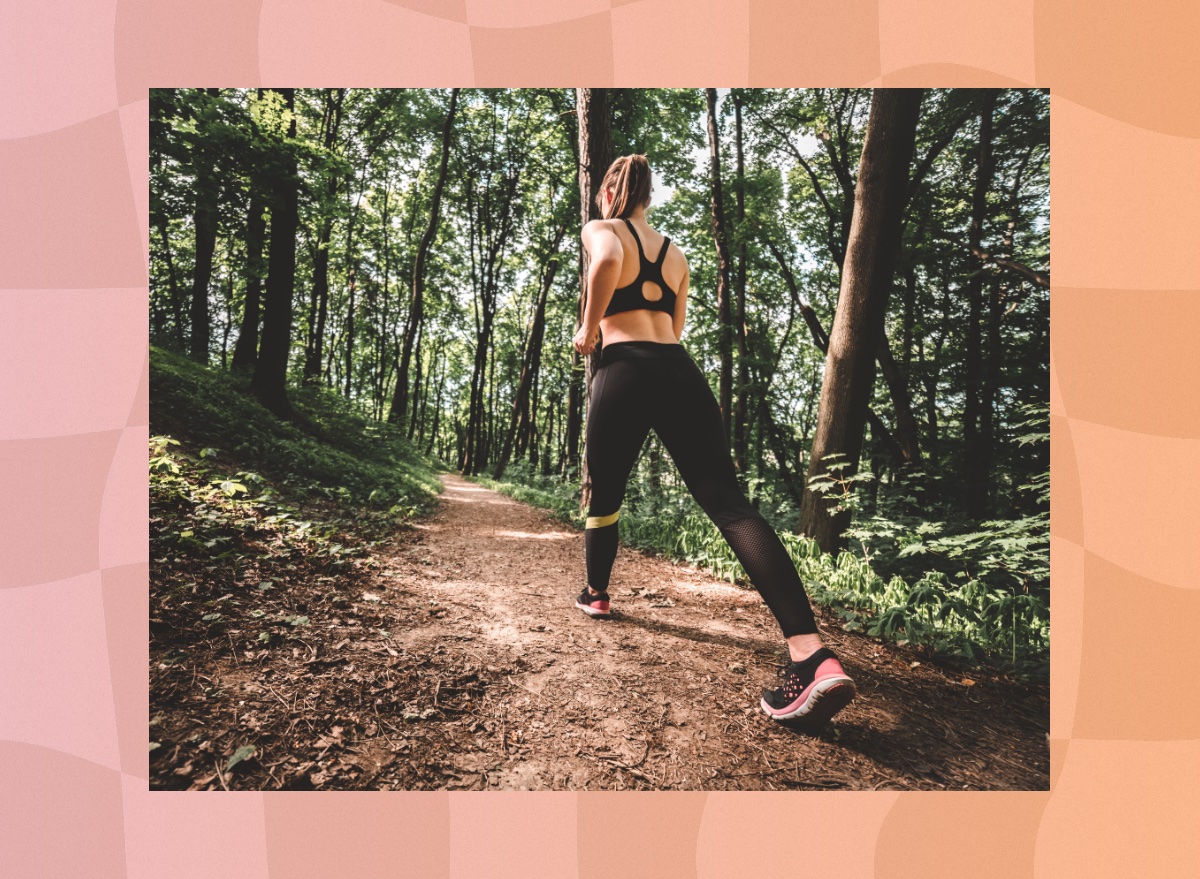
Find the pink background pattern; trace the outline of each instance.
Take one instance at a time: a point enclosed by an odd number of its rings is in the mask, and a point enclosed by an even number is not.
[[[0,12],[0,245],[0,875],[16,877],[327,877],[331,876],[712,877],[743,875],[786,835],[841,841],[807,848],[806,872],[850,877],[1200,876],[1200,700],[1196,624],[1200,614],[1200,366],[1193,355],[1200,318],[1200,75],[1200,7],[1182,0],[904,0],[206,0],[8,0]],[[1052,89],[1052,490],[1053,652],[1050,792],[1019,793],[243,793],[207,795],[147,791],[147,432],[148,87],[181,86],[1038,86]],[[1144,648],[1151,664],[1125,659]]]

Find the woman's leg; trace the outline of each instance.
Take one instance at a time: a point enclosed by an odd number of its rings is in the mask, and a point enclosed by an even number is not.
[[[585,532],[585,549],[588,584],[597,593],[607,589],[618,546],[618,517],[628,478],[649,431],[650,419],[646,396],[646,370],[654,361],[638,360],[619,360],[604,365],[594,377],[586,427],[586,455],[591,484],[591,496]]]
[[[691,493],[730,544],[749,577],[779,623],[795,658],[803,658],[820,646],[815,618],[798,572],[775,530],[751,504],[739,486],[726,443],[719,406],[700,368],[690,359],[672,360],[661,374],[663,381],[654,388],[658,402],[652,422]]]

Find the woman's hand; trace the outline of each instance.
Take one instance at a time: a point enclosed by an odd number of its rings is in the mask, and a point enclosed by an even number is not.
[[[586,325],[582,325],[574,336],[573,343],[576,351],[584,355],[588,355],[592,353],[599,335],[599,328],[597,328],[591,333],[589,339]]]

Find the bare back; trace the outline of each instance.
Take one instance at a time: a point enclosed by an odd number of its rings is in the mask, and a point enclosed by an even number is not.
[[[676,293],[675,315],[644,309],[637,309],[616,313],[601,319],[600,326],[605,343],[640,340],[667,343],[677,342],[682,333],[686,303],[688,264],[682,251],[672,243],[664,257],[661,276]],[[640,266],[638,246],[622,219],[610,219],[604,221],[621,242],[623,253],[622,265],[616,284],[617,289],[630,285],[639,276]],[[666,238],[640,219],[631,220],[641,238],[644,250],[652,260],[660,252]],[[664,295],[660,287],[655,281],[643,281],[642,295],[649,301],[658,301]]]

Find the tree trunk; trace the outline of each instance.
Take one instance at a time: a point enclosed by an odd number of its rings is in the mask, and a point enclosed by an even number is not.
[[[767,438],[771,449],[777,459],[778,467],[786,489],[798,505],[802,504],[803,498],[803,491],[798,479],[792,471],[788,461],[788,453],[785,441],[780,428],[774,419],[768,406],[764,406],[761,413],[764,424],[768,434]]]
[[[891,399],[896,417],[895,441],[903,463],[913,465],[918,464],[920,460],[920,450],[917,425],[913,411],[910,391],[907,379],[895,361],[885,336],[880,342],[877,354],[877,360]]]
[[[741,100],[740,92],[735,89],[731,93],[734,101],[736,126],[737,186],[737,222],[738,268],[736,330],[738,371],[738,387],[734,412],[733,436],[734,440],[734,464],[739,473],[745,473],[748,436],[747,413],[747,399],[750,389],[748,373],[746,327],[746,290],[748,271],[745,226],[745,178]]]
[[[773,242],[768,242],[768,246],[779,263],[794,304],[798,307],[808,327],[815,346],[828,357],[830,340],[812,306],[802,299],[794,277],[782,254]],[[893,462],[898,466],[905,463],[906,458],[901,445],[886,428],[883,422],[869,405],[867,411],[867,418],[892,454]],[[885,352],[887,343],[883,342],[877,356],[881,358],[886,357],[890,360],[890,352]]]
[[[611,149],[609,89],[578,88],[576,93],[577,129],[579,161],[578,177],[581,205],[581,227],[592,219],[602,217],[594,200],[611,161]],[[590,400],[592,378],[603,342],[603,338],[591,355],[581,359],[579,352],[573,352],[567,416],[566,447],[568,467],[574,467],[578,462],[578,451],[583,433],[583,401]],[[582,325],[588,294],[587,284],[589,259],[585,248],[579,247],[580,294],[576,330]],[[590,504],[591,482],[587,468],[585,447],[580,475],[581,485],[580,509],[585,511]]]
[[[493,479],[501,479],[511,457],[523,413],[527,415],[530,395],[534,377],[541,359],[545,325],[545,312],[547,299],[559,266],[559,261],[556,257],[566,230],[566,225],[558,227],[554,240],[549,249],[549,260],[543,271],[538,298],[532,319],[516,392],[505,438],[493,472]]]
[[[225,316],[222,329],[221,368],[227,369],[228,341],[231,333],[233,320],[233,308],[234,278],[232,268],[229,264],[230,260],[228,252],[226,258],[226,287]]]
[[[502,166],[503,187],[492,187],[486,179],[481,187],[484,197],[478,211],[479,217],[471,222],[472,250],[475,235],[479,235],[481,262],[479,270],[476,351],[471,383],[471,398],[463,460],[463,472],[473,474],[481,472],[487,462],[491,411],[488,397],[494,382],[489,375],[489,359],[505,249],[514,229],[514,212],[520,174],[511,168],[511,154]],[[474,218],[476,210],[472,196],[475,181],[468,181],[467,188],[468,213]]]
[[[194,221],[195,243],[195,265],[193,279],[190,322],[191,326],[190,357],[200,363],[208,364],[210,342],[209,287],[211,281],[219,215],[218,208],[219,186],[216,178],[214,157],[206,143],[194,145],[193,166],[195,177],[195,212]],[[208,88],[207,92],[214,103],[219,99],[219,88]]]
[[[966,286],[969,314],[965,335],[965,393],[963,431],[964,440],[963,475],[963,500],[968,516],[977,519],[985,517],[989,504],[989,479],[986,440],[981,431],[982,413],[982,343],[984,261],[980,256],[986,209],[986,195],[991,183],[993,168],[991,149],[992,133],[992,116],[996,98],[995,91],[986,89],[980,114],[979,147],[969,237],[972,271]]]
[[[875,359],[882,339],[890,283],[922,95],[922,89],[875,89],[860,163],[851,226],[838,301],[827,354],[817,424],[806,484],[826,471],[828,456],[841,454],[848,465],[842,476],[853,475],[858,464],[873,384]],[[849,510],[831,511],[823,496],[806,486],[800,519],[800,532],[813,537],[824,552],[840,548],[842,533],[849,521]]]
[[[434,408],[433,422],[430,429],[430,435],[429,444],[425,454],[430,454],[433,450],[438,437],[440,425],[440,420],[443,388],[445,381],[445,376],[446,370],[444,366],[439,372]]]
[[[265,235],[264,200],[261,181],[257,181],[251,194],[249,211],[247,219],[247,257],[246,290],[242,321],[232,360],[232,370],[250,374],[255,367],[258,349],[263,268],[262,249]]]
[[[285,390],[291,337],[292,303],[296,264],[296,242],[299,223],[298,200],[298,181],[293,161],[285,171],[286,177],[273,183],[269,256],[269,272],[266,285],[262,340],[251,388],[256,397],[270,410],[283,417],[288,417],[293,413]],[[288,132],[288,139],[296,138],[294,89],[279,89],[292,116]]]
[[[158,225],[168,271],[168,277],[170,286],[172,310],[174,318],[176,342],[178,351],[183,352],[185,348],[185,321],[184,316],[183,293],[179,284],[171,250],[168,229],[168,223],[165,213],[159,213],[158,218]]]
[[[321,366],[324,359],[324,339],[328,315],[329,285],[329,246],[331,241],[333,223],[332,218],[324,218],[319,228],[316,251],[313,258],[313,289],[309,323],[310,330],[306,353],[304,375],[304,384],[318,384],[321,377]],[[334,197],[338,185],[332,181],[328,185],[330,199]]]
[[[345,355],[345,389],[344,394],[347,399],[352,397],[353,357],[355,338],[355,306],[356,284],[356,271],[353,263],[348,270],[348,294],[345,332],[346,336]]]
[[[431,201],[430,218],[417,249],[414,265],[412,298],[397,370],[396,386],[388,422],[397,423],[405,416],[407,410],[408,378],[417,329],[423,319],[423,300],[426,267],[429,253],[437,233],[440,204],[446,180],[450,152],[453,121],[460,89],[453,87],[443,131],[440,170]]]
[[[717,89],[711,88],[705,90],[707,99],[707,120],[711,190],[712,195],[711,206],[713,233],[718,260],[717,297],[719,327],[718,340],[720,367],[718,398],[727,447],[731,437],[732,369],[732,347],[733,319],[730,299],[729,258],[723,214],[723,202],[721,180],[719,140],[716,115]]]
[[[424,322],[422,321],[415,341],[413,353],[413,363],[409,365],[415,374],[413,379],[414,389],[413,399],[410,406],[411,412],[406,419],[407,423],[407,435],[411,440],[417,422],[418,406],[422,376],[422,345],[424,338]]]

